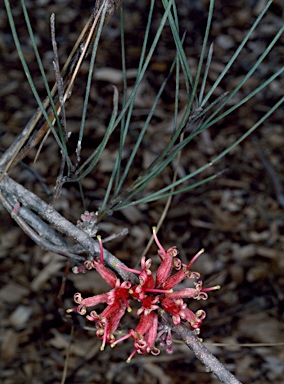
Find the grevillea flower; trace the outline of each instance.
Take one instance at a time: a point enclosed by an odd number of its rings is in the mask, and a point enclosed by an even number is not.
[[[116,330],[119,324],[121,319],[125,313],[126,305],[118,300],[112,304],[107,306],[105,310],[98,316],[95,312],[90,314],[90,316],[87,316],[88,319],[96,322],[97,331],[96,333],[97,337],[103,340],[101,347],[101,350],[104,350],[106,343],[110,344],[114,342],[115,338],[113,334]]]
[[[134,338],[134,349],[130,356],[128,357],[127,362],[129,362],[136,353],[141,354],[150,353],[154,355],[158,355],[161,351],[154,345],[157,338],[158,322],[158,317],[156,313],[152,312],[146,315],[141,314],[139,323],[135,330],[130,330],[128,334],[119,339],[112,343],[112,347],[113,347],[120,342],[125,340],[129,338]]]
[[[153,228],[153,236],[158,247],[158,252],[161,262],[154,277],[150,269],[153,260],[141,257],[141,270],[135,270],[125,267],[119,267],[127,271],[138,275],[139,284],[132,285],[130,281],[121,281],[113,272],[104,265],[104,253],[101,239],[98,235],[100,250],[100,256],[98,260],[86,261],[83,267],[76,267],[75,273],[83,272],[94,268],[111,287],[109,292],[83,299],[80,293],[74,294],[74,301],[79,305],[67,312],[77,311],[81,315],[86,315],[87,319],[95,323],[97,329],[96,336],[102,340],[101,350],[109,343],[112,347],[129,338],[133,339],[134,349],[127,361],[129,362],[136,353],[140,354],[149,353],[157,355],[161,352],[154,344],[160,338],[160,345],[166,348],[166,353],[173,354],[173,344],[170,326],[158,317],[157,310],[167,311],[171,316],[174,324],[178,325],[182,322],[187,323],[194,333],[198,336],[200,327],[206,315],[205,311],[199,310],[195,313],[188,308],[184,299],[207,300],[209,291],[219,289],[219,286],[203,288],[199,273],[190,270],[195,261],[204,251],[199,251],[188,264],[183,264],[177,256],[179,252],[175,246],[165,250],[158,240],[155,228]],[[140,303],[140,307],[137,311],[137,315],[140,319],[136,328],[129,330],[127,334],[116,341],[115,333],[126,311],[131,312],[130,301],[135,300]],[[174,290],[175,287],[185,279],[194,279],[194,287]],[[99,314],[92,308],[99,304],[106,304],[105,309]]]
[[[92,307],[97,305],[101,303],[106,303],[108,298],[108,293],[106,293],[90,297],[89,297],[85,299],[82,298],[80,293],[76,293],[74,296],[74,301],[78,304],[80,304],[78,306],[72,309],[67,310],[69,313],[73,311],[77,311],[79,314],[84,315],[86,314],[87,310],[88,307]]]

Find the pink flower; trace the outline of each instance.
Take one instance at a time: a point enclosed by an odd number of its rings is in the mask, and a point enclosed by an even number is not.
[[[190,268],[195,260],[204,252],[204,249],[201,249],[193,258],[186,266],[186,264],[182,264],[182,266],[180,270],[175,274],[171,276],[163,283],[162,287],[165,289],[171,289],[185,279],[185,278],[196,279],[200,278],[200,274],[199,273],[190,271]]]
[[[134,350],[126,361],[129,362],[136,353],[140,354],[149,353],[157,355],[161,352],[155,345],[156,340],[160,338],[160,345],[166,347],[166,353],[173,354],[173,345],[171,329],[163,320],[158,318],[157,311],[161,309],[170,313],[174,324],[178,325],[182,322],[187,322],[196,335],[199,334],[199,329],[206,315],[204,311],[200,310],[195,313],[189,309],[184,299],[206,300],[209,291],[219,289],[219,286],[203,288],[199,273],[191,271],[191,267],[195,260],[202,254],[203,250],[199,251],[188,264],[183,264],[177,256],[179,250],[174,246],[165,251],[158,239],[155,228],[153,228],[153,235],[158,248],[158,252],[161,262],[154,277],[150,269],[153,261],[142,255],[141,262],[141,271],[119,266],[123,269],[139,276],[139,284],[132,286],[130,281],[121,281],[113,272],[104,265],[104,253],[101,239],[98,235],[100,250],[99,260],[89,260],[84,263],[84,267],[77,268],[76,273],[94,268],[111,287],[109,292],[85,298],[79,293],[74,294],[74,301],[79,305],[67,312],[77,311],[80,315],[86,315],[87,319],[95,323],[97,329],[96,336],[102,340],[102,351],[107,343],[113,347],[117,344],[129,338],[133,338]],[[131,311],[130,302],[134,299],[140,303],[140,307],[137,311],[139,322],[135,329],[130,329],[126,335],[115,341],[114,334],[126,310]],[[194,283],[194,287],[181,289],[174,291],[175,287],[185,279],[199,280]],[[99,314],[92,308],[100,304],[106,304],[105,309]],[[89,308],[91,313],[86,314]]]
[[[97,330],[96,334],[98,338],[103,340],[100,350],[104,350],[106,343],[110,344],[114,342],[115,338],[113,334],[116,330],[119,324],[121,319],[125,313],[126,305],[120,301],[116,301],[112,304],[107,306],[106,308],[99,316],[95,313],[91,312],[90,316],[87,316],[88,319],[96,322]]]
[[[106,293],[90,297],[84,299],[82,298],[80,293],[76,293],[74,296],[74,301],[78,304],[80,304],[78,306],[72,309],[67,310],[68,313],[75,311],[82,315],[85,315],[87,311],[87,307],[92,307],[97,305],[101,303],[106,303],[108,299],[108,294]]]
[[[147,315],[143,314],[140,316],[140,320],[138,325],[135,330],[130,330],[128,334],[119,339],[112,343],[112,347],[120,342],[125,340],[129,338],[134,338],[134,349],[130,356],[128,357],[127,362],[130,362],[132,358],[136,353],[141,354],[150,353],[154,355],[158,355],[160,353],[159,349],[155,347],[155,342],[157,338],[158,320],[157,313],[151,312]]]
[[[188,308],[187,307],[184,311],[185,318],[188,322],[190,325],[192,329],[199,329],[201,325],[203,320],[206,316],[206,315],[205,311],[201,310],[199,310],[195,313]]]

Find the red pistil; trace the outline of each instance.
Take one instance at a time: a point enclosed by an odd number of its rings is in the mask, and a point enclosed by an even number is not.
[[[162,246],[159,241],[157,237],[156,231],[156,227],[154,227],[152,228],[153,232],[153,236],[155,241],[157,245],[160,250],[160,251],[165,258],[167,254],[167,253],[165,249]]]
[[[169,294],[173,292],[172,289],[168,290],[152,288],[147,288],[142,290],[144,290],[144,292],[155,293],[165,294]]]
[[[204,254],[204,250],[203,248],[195,255],[187,266],[188,271],[190,268],[197,259],[203,252]]]
[[[201,291],[202,292],[206,292],[210,291],[217,290],[221,289],[221,286],[219,285],[215,285],[217,286],[214,286],[206,288],[202,288]]]

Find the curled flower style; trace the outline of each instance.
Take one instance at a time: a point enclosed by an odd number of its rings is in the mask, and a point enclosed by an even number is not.
[[[78,304],[80,304],[78,306],[72,309],[68,309],[67,312],[69,313],[75,311],[82,315],[85,315],[87,311],[87,307],[92,307],[97,305],[101,303],[106,303],[108,299],[108,294],[106,293],[90,297],[83,299],[80,293],[76,293],[74,296],[74,301]]]
[[[184,299],[207,300],[209,291],[219,289],[219,286],[203,288],[199,273],[191,270],[192,265],[204,251],[203,249],[196,254],[188,264],[183,264],[177,256],[179,250],[174,246],[165,251],[158,239],[155,228],[153,228],[153,236],[158,247],[158,253],[161,263],[154,276],[151,270],[152,260],[142,256],[140,270],[131,269],[124,266],[116,266],[139,276],[139,284],[132,285],[130,281],[121,281],[114,273],[104,265],[104,253],[101,238],[97,236],[100,248],[100,254],[98,260],[89,260],[84,263],[84,267],[75,268],[76,273],[83,272],[94,268],[111,287],[109,292],[85,298],[79,293],[74,294],[74,300],[78,307],[66,311],[70,312],[76,311],[81,315],[85,315],[88,320],[95,323],[97,337],[102,340],[101,351],[108,343],[113,347],[124,340],[133,339],[134,349],[126,361],[129,362],[136,353],[141,354],[149,353],[155,355],[159,355],[160,351],[154,344],[159,338],[161,347],[165,347],[168,354],[173,354],[173,343],[171,331],[171,327],[158,317],[158,310],[168,311],[175,326],[186,322],[195,335],[199,334],[202,322],[206,316],[205,311],[199,310],[195,313],[189,309]],[[127,334],[116,340],[115,333],[126,311],[131,312],[130,301],[135,300],[139,302],[140,306],[136,313],[139,318],[138,324],[135,329],[130,329]],[[185,279],[194,279],[193,287],[174,290],[175,287]],[[101,313],[97,313],[93,308],[99,304],[105,304],[105,308]]]

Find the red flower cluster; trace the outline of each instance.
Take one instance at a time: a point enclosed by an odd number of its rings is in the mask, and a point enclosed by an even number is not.
[[[108,342],[113,348],[117,343],[129,338],[134,338],[134,349],[127,361],[128,363],[136,353],[142,354],[147,353],[157,355],[161,352],[155,345],[156,340],[160,338],[160,345],[166,347],[167,353],[172,353],[172,340],[170,327],[158,319],[157,309],[161,309],[170,313],[174,324],[178,325],[181,321],[188,322],[191,328],[197,335],[202,322],[206,315],[204,311],[200,310],[195,313],[189,309],[183,299],[189,298],[206,300],[208,296],[206,292],[221,288],[217,286],[202,289],[202,282],[198,280],[201,274],[190,270],[192,263],[203,253],[203,249],[195,255],[188,265],[183,264],[177,256],[178,252],[176,247],[171,247],[166,251],[161,245],[156,235],[155,228],[153,228],[154,239],[159,249],[158,253],[161,263],[154,278],[150,269],[152,260],[143,256],[141,260],[141,270],[136,270],[120,267],[139,276],[139,284],[133,285],[128,281],[121,282],[114,273],[104,266],[103,255],[103,247],[100,237],[98,237],[100,245],[100,260],[85,261],[85,269],[95,269],[112,288],[109,292],[83,299],[80,293],[74,294],[74,300],[79,306],[66,311],[70,312],[75,311],[84,316],[87,312],[87,308],[103,303],[107,305],[103,312],[99,314],[93,310],[86,316],[90,321],[94,321],[97,329],[96,336],[102,340],[101,351]],[[133,298],[142,304],[136,314],[141,318],[136,328],[131,330],[124,336],[116,341],[114,334],[118,327],[121,319],[126,311],[131,312],[130,302]],[[174,287],[186,278],[195,279],[194,288],[189,288],[173,291]],[[173,269],[177,270],[176,274],[172,274]],[[76,268],[77,272],[83,270]]]

